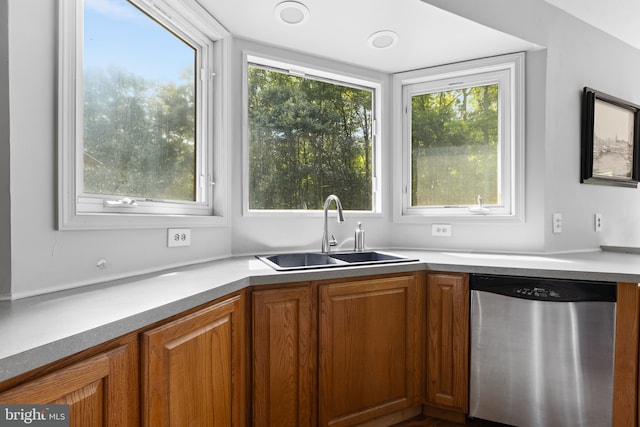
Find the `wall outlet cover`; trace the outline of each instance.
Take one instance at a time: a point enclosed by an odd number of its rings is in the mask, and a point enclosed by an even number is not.
[[[602,232],[603,226],[603,218],[601,213],[598,213],[594,214],[594,231],[597,232]]]
[[[450,224],[432,224],[432,236],[444,237],[448,237],[452,236],[452,225]]]
[[[555,235],[562,232],[562,214],[560,213],[554,213],[552,216],[552,231]]]
[[[167,247],[179,247],[190,246],[191,242],[191,229],[168,229],[167,240]]]

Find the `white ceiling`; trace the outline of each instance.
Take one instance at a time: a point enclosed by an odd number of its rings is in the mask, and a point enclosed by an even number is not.
[[[527,50],[536,46],[517,38],[486,27],[418,0],[298,0],[308,7],[310,13],[307,21],[298,25],[284,24],[275,17],[274,8],[283,0],[198,0],[231,34],[243,38],[304,52],[389,73],[405,71],[469,59]],[[375,49],[367,45],[367,38],[373,33],[382,30],[393,30],[400,36],[396,46],[386,49]]]
[[[286,25],[275,17],[274,9],[282,0],[196,0],[204,7],[234,36],[257,41],[390,73],[421,68],[475,58],[533,49],[535,45],[453,14],[419,0],[298,0],[310,10],[309,19],[301,25]],[[640,49],[640,0],[543,0],[639,49]],[[400,36],[397,45],[387,49],[375,49],[367,45],[368,36],[380,30],[393,30]]]
[[[544,0],[549,3],[600,29],[637,48],[640,49],[640,0]]]

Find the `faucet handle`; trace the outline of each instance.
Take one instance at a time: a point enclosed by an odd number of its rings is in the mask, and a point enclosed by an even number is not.
[[[334,236],[335,235],[331,235],[331,237],[329,241],[329,246],[334,247],[332,246],[337,246],[338,243]]]

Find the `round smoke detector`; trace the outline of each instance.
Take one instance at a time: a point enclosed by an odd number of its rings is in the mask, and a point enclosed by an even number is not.
[[[392,47],[396,45],[399,39],[398,34],[393,31],[388,30],[384,30],[373,33],[369,36],[368,41],[368,45],[373,48],[380,49],[387,49]]]
[[[299,25],[309,19],[309,9],[302,3],[295,1],[285,1],[280,3],[275,7],[274,12],[277,19],[286,24],[291,25]]]

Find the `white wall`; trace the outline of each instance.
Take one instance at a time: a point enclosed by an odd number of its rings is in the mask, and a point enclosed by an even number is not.
[[[12,297],[17,298],[166,268],[230,255],[230,230],[228,226],[192,229],[192,246],[184,248],[166,248],[166,229],[95,231],[56,231],[56,200],[57,154],[56,147],[57,1],[27,0],[8,0],[9,20],[9,89],[10,117],[11,247]],[[6,180],[0,172],[0,206],[5,207]],[[3,263],[8,259],[0,242],[0,292],[4,277]],[[3,104],[7,99],[4,86],[0,84],[0,119],[5,120]],[[2,172],[6,170],[4,163],[6,148],[3,143],[0,147],[0,163]],[[0,208],[0,236],[6,233],[3,228],[8,223]],[[105,270],[96,270],[96,262],[101,259],[109,261]],[[4,141],[5,128],[0,126],[0,141]],[[4,80],[0,64],[0,83]]]
[[[9,139],[10,135],[9,120],[9,86],[8,63],[8,8],[6,2],[0,2],[0,299],[8,297],[11,290],[11,267],[10,192],[10,170],[9,163],[10,151]]]
[[[223,189],[231,194],[230,226],[192,229],[192,247],[167,249],[165,229],[102,231],[56,231],[56,74],[57,2],[37,0],[8,0],[8,43],[0,33],[0,59],[5,62],[7,44],[9,64],[0,63],[0,295],[8,293],[10,281],[14,298],[97,282],[225,256],[291,250],[319,250],[323,218],[319,215],[308,218],[248,217],[242,215],[242,157],[241,50],[246,49],[283,57],[286,52],[243,40],[231,41],[231,86],[227,140],[231,155],[231,183]],[[594,249],[600,244],[640,245],[640,229],[635,212],[640,209],[640,190],[579,184],[580,132],[580,95],[583,86],[589,86],[640,105],[640,90],[636,72],[640,65],[640,52],[546,4],[543,0],[486,0],[480,3],[463,0],[424,0],[435,5],[547,48],[526,54],[526,222],[518,224],[455,224],[453,238],[431,238],[429,224],[394,224],[391,193],[399,184],[392,181],[393,155],[393,130],[390,126],[391,111],[383,111],[387,125],[383,129],[383,215],[373,216],[347,215],[347,222],[339,225],[332,221],[329,226],[345,249],[351,249],[356,221],[363,221],[369,247],[404,247],[437,249],[537,252]],[[341,66],[330,61],[303,54],[292,54],[292,59],[331,70]],[[390,76],[348,65],[344,71],[390,83]],[[564,232],[558,235],[551,234],[551,215],[554,211],[564,213]],[[592,213],[602,212],[605,232],[593,233]],[[98,259],[107,259],[109,268],[102,271],[95,269]],[[383,105],[391,106],[391,92],[384,92]],[[0,21],[7,18],[0,6]],[[6,245],[10,235],[11,252]],[[10,158],[10,175],[6,158]]]
[[[598,248],[599,244],[634,246],[640,246],[640,221],[637,213],[640,209],[640,189],[609,187],[580,184],[580,114],[581,92],[584,85],[640,105],[640,86],[638,76],[640,65],[640,51],[571,16],[541,0],[487,0],[480,2],[471,2],[464,0],[422,0],[491,27],[547,47],[546,87],[540,86],[546,93],[544,150],[545,154],[544,168],[533,179],[544,179],[544,232],[545,250],[550,252]],[[554,212],[563,213],[563,233],[551,234],[551,217]],[[593,230],[593,214],[597,212],[604,214],[604,230],[600,234]]]

